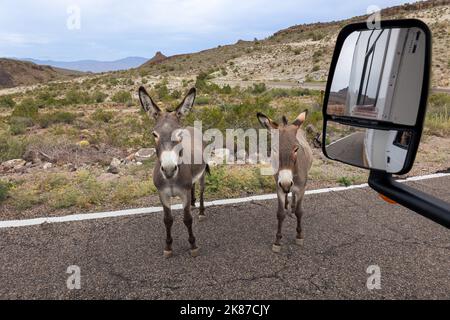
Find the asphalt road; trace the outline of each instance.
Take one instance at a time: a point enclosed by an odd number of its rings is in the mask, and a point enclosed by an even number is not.
[[[208,219],[200,224],[195,216],[195,231],[202,254],[194,259],[189,255],[187,237],[180,210],[176,212],[174,228],[174,257],[167,259],[163,258],[164,227],[161,213],[75,222],[56,223],[36,226],[0,229],[0,298],[65,299],[117,298],[122,299],[200,299],[233,298],[290,299],[357,298],[370,299],[425,298],[439,299],[450,298],[450,234],[448,230],[402,207],[384,202],[369,188],[305,196],[304,207],[306,212],[303,222],[305,236],[304,247],[295,245],[295,220],[287,217],[284,231],[283,246],[280,255],[270,251],[276,227],[275,200],[207,208]],[[439,178],[408,183],[450,201],[450,177]],[[381,271],[381,289],[368,290],[365,284],[369,275],[365,270],[371,265],[378,265]],[[79,266],[81,273],[81,289],[68,290],[66,283],[69,274],[65,273],[70,264]]]
[[[351,134],[326,146],[326,150],[328,155],[334,159],[338,159],[346,163],[347,163],[363,167],[368,167],[364,163],[364,144],[365,132],[355,132]]]

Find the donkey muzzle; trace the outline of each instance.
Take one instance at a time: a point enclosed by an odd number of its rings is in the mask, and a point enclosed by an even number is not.
[[[178,171],[178,166],[176,165],[172,165],[174,166],[161,166],[161,171],[165,178],[169,179],[174,177]]]
[[[293,175],[291,170],[287,169],[283,169],[282,171],[281,169],[278,175],[278,184],[284,193],[289,193],[293,185]]]
[[[292,180],[290,183],[285,183],[279,182],[279,186],[282,190],[285,194],[289,193],[293,184]]]

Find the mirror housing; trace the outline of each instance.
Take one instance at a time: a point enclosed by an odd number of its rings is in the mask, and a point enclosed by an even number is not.
[[[430,81],[431,49],[431,33],[426,24],[418,19],[380,21],[380,29],[370,29],[366,23],[356,23],[345,26],[338,36],[333,56],[324,97],[322,146],[323,152],[328,158],[359,167],[397,174],[404,174],[410,171],[415,159],[423,128]]]
[[[345,26],[339,33],[329,72],[323,104],[323,119],[322,150],[326,157],[351,165],[371,169],[368,183],[371,188],[390,199],[445,227],[450,229],[450,204],[392,179],[392,174],[406,174],[413,166],[423,129],[430,81],[431,49],[431,33],[426,24],[418,19],[380,21],[380,30],[376,33],[365,23],[358,23]],[[347,38],[354,32],[360,33],[369,32],[376,37],[371,40],[370,34],[366,34],[361,47],[357,45],[357,38],[349,48],[352,55],[351,68],[340,68],[338,78],[346,79],[342,85],[333,84],[339,59]],[[414,63],[407,63],[411,57],[405,58],[405,52],[414,54],[419,50],[423,50]],[[334,124],[337,128],[336,135],[344,131],[344,136],[332,141],[334,137],[329,135]],[[396,42],[391,42],[392,30],[397,30],[393,38],[401,39]],[[382,30],[391,30],[384,35],[384,43]],[[391,43],[396,50],[389,51]],[[344,125],[351,129],[342,130]]]

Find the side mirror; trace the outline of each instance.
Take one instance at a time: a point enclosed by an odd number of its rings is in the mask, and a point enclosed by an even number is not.
[[[444,202],[406,186],[400,185],[392,179],[392,174],[404,174],[410,171],[414,162],[423,129],[430,79],[431,45],[431,33],[426,24],[419,19],[381,21],[378,29],[371,28],[365,23],[358,23],[345,26],[339,33],[328,77],[323,108],[323,152],[328,158],[371,170],[369,185],[377,191],[397,202],[448,227],[450,226],[450,206]]]
[[[422,132],[429,87],[431,35],[426,25],[418,20],[383,21],[380,29],[368,29],[366,24],[353,24],[344,28],[339,35],[335,51],[325,98],[324,111],[325,124],[323,151],[327,157],[356,166],[384,171],[390,173],[403,174],[408,172],[413,164]]]

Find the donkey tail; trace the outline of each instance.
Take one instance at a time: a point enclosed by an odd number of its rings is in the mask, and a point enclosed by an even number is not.
[[[210,168],[210,167],[207,163],[206,165],[205,172],[210,176],[211,175]]]

